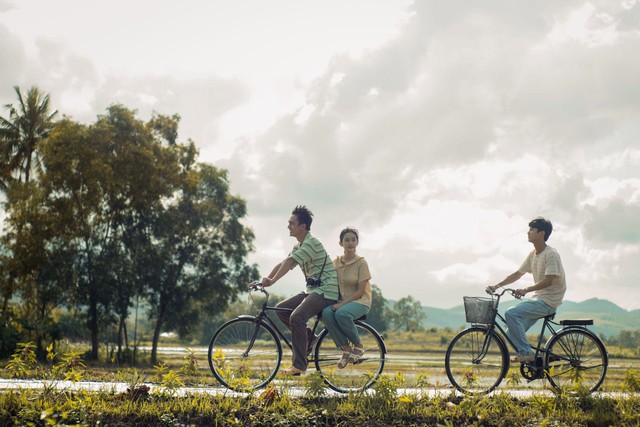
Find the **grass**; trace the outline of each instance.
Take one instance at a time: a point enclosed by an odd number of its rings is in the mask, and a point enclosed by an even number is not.
[[[219,387],[209,370],[201,348],[193,348],[171,353],[160,364],[132,367],[83,362],[79,356],[82,348],[67,345],[58,356],[50,351],[47,362],[35,361],[31,347],[25,345],[10,360],[3,362],[0,377],[40,378],[55,381],[118,381],[126,384],[126,390],[74,391],[48,386],[41,390],[19,389],[0,392],[0,426],[67,426],[144,425],[173,426],[414,426],[640,426],[640,360],[631,358],[612,358],[604,387],[606,391],[626,394],[589,394],[577,388],[573,395],[544,393],[545,382],[537,381],[527,384],[513,369],[494,395],[481,397],[461,396],[452,391],[444,373],[443,360],[447,343],[442,330],[436,333],[390,334],[385,337],[390,352],[384,375],[370,392],[338,396],[327,394],[320,377],[311,372],[299,380],[272,383],[267,389],[245,395],[195,393],[188,395],[176,392],[183,386]],[[506,391],[531,387],[535,390],[530,398],[514,398]],[[404,388],[417,388],[417,393],[402,393]],[[293,393],[294,387],[303,387],[303,393]]]
[[[176,396],[166,393],[61,392],[47,394],[30,390],[11,391],[0,394],[0,425],[66,425],[101,426],[108,425],[129,426],[142,425],[175,426],[191,425],[198,426],[408,426],[414,425],[437,426],[529,426],[537,425],[560,426],[576,426],[639,425],[640,399],[638,395],[622,398],[584,396],[574,397],[563,395],[549,397],[536,395],[526,399],[515,399],[503,393],[481,398],[467,398],[448,393],[433,397],[398,394],[394,377],[385,376],[372,394],[356,394],[339,397],[291,397],[288,387],[269,388],[262,392],[239,397],[214,396],[203,394],[188,396]]]

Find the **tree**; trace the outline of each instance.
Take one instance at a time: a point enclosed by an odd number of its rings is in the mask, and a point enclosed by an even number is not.
[[[172,150],[164,149],[142,122],[135,118],[135,112],[118,105],[108,107],[107,114],[100,116],[94,125],[84,126],[65,119],[57,124],[43,148],[46,162],[46,172],[41,179],[46,195],[48,209],[57,213],[56,217],[59,240],[65,241],[73,252],[69,259],[73,273],[73,287],[70,291],[71,302],[86,308],[88,326],[91,333],[91,358],[97,358],[100,332],[110,323],[119,322],[119,334],[123,333],[122,327],[134,294],[143,292],[134,270],[134,260],[128,238],[150,211],[161,209],[161,200],[172,196],[179,171],[179,159]],[[52,250],[58,250],[54,244]]]
[[[0,117],[0,189],[8,193],[11,183],[29,183],[32,171],[40,171],[39,147],[51,128],[56,112],[49,113],[50,96],[42,94],[38,88],[32,87],[25,98],[19,88],[14,87],[19,103],[17,108],[10,104],[5,106],[9,111],[9,118]],[[33,307],[10,307],[9,302],[22,284],[24,290],[37,290],[38,286],[28,274],[16,277],[16,269],[20,269],[19,260],[14,259],[11,248],[6,246],[8,241],[4,241],[2,249],[2,267],[3,273],[0,279],[0,287],[2,295],[2,309],[0,313],[0,323],[2,323],[2,350],[11,352],[8,336],[19,339],[16,326],[17,322],[26,327],[26,331],[34,331],[37,341],[41,341],[42,322],[33,322],[33,317],[42,310],[32,310]],[[25,186],[14,189],[14,194],[25,193]],[[14,229],[14,236],[21,233],[21,229]],[[30,303],[35,303],[35,300],[26,300]]]
[[[245,264],[245,257],[252,250],[253,232],[239,222],[246,214],[245,201],[229,193],[229,185],[226,172],[211,165],[195,163],[195,151],[186,148],[192,155],[183,157],[183,175],[172,199],[165,201],[164,207],[149,224],[145,238],[148,243],[146,250],[139,252],[144,265],[145,282],[148,290],[148,299],[155,325],[152,343],[151,362],[156,363],[159,337],[163,329],[176,330],[182,335],[189,333],[208,312],[210,316],[224,309],[239,290],[246,290],[246,284],[257,275],[256,267]]]
[[[38,87],[30,87],[25,98],[18,86],[14,87],[19,102],[17,107],[7,103],[6,107],[9,111],[9,118],[0,117],[0,186],[5,190],[17,173],[17,180],[23,182],[29,182],[32,171],[41,171],[41,159],[39,153],[39,145],[48,135],[53,124],[53,119],[58,111],[50,112],[50,96],[42,94]]]
[[[372,304],[366,320],[373,327],[379,332],[383,332],[388,329],[387,300],[383,296],[381,290],[377,285],[373,284],[372,287]]]
[[[5,303],[3,307],[3,319],[7,320],[8,307],[6,297],[15,293],[22,303],[14,306],[11,310],[18,316],[19,329],[22,341],[35,341],[38,355],[44,356],[44,341],[48,338],[56,336],[57,327],[52,317],[53,310],[62,303],[66,294],[66,284],[71,280],[67,261],[69,253],[65,251],[66,246],[56,233],[56,228],[52,226],[56,213],[48,210],[44,202],[45,194],[37,182],[23,183],[15,182],[7,191],[7,217],[5,221],[5,233],[2,237],[3,252],[2,267],[12,291],[5,295]],[[56,242],[57,251],[51,251],[51,242]]]
[[[413,332],[424,329],[422,324],[426,316],[420,303],[411,296],[407,296],[402,298],[394,304],[393,309],[389,314],[390,319],[395,329]]]
[[[154,116],[153,122],[145,123],[137,119],[136,112],[115,104],[92,125],[83,125],[66,118],[56,123],[40,148],[44,165],[38,180],[27,183],[15,182],[8,191],[8,230],[1,242],[0,265],[6,268],[0,276],[0,283],[16,282],[25,307],[35,300],[33,325],[49,319],[52,309],[63,304],[84,311],[91,338],[91,357],[96,360],[101,336],[110,325],[118,325],[118,355],[126,341],[126,320],[135,299],[142,298],[148,303],[154,326],[152,358],[155,362],[160,332],[165,328],[185,333],[205,315],[223,310],[248,281],[257,275],[255,267],[246,264],[245,257],[252,250],[253,232],[240,222],[246,214],[245,201],[229,193],[227,171],[196,162],[198,153],[193,143],[179,144],[174,140],[178,117]]]

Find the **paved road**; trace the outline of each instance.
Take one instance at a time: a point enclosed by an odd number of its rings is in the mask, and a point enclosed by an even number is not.
[[[19,380],[15,379],[0,379],[0,392],[14,389],[43,389],[47,387],[52,387],[60,391],[75,391],[79,390],[100,391],[118,393],[125,393],[130,385],[123,382],[108,382],[86,381],[74,383],[70,381]],[[234,392],[221,387],[184,387],[176,391],[177,396],[187,396],[195,394],[205,394],[221,396],[243,396],[247,394]],[[447,396],[454,392],[451,388],[427,389],[404,389],[398,389],[398,395],[415,395],[431,397],[440,396]],[[498,388],[497,393],[507,393],[513,397],[526,398],[533,395],[542,396],[553,396],[552,391],[541,389],[534,389],[514,390]],[[304,396],[305,388],[287,386],[286,388],[292,396]],[[593,395],[616,397],[627,397],[626,393],[608,392],[598,392]],[[143,383],[151,388],[150,393],[156,393],[163,391],[161,387],[152,383]],[[341,396],[342,395],[327,388],[327,395]],[[370,389],[368,393],[374,393]]]

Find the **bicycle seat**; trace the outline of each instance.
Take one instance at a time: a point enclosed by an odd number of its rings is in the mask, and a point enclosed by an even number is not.
[[[567,319],[559,321],[559,324],[565,326],[580,326],[593,325],[593,320],[591,319]]]
[[[552,313],[552,314],[545,316],[544,315],[544,319],[549,321],[553,320],[556,314],[557,313]]]

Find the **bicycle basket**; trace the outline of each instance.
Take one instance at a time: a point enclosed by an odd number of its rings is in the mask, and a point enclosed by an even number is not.
[[[497,300],[495,299],[479,297],[467,297],[463,297],[466,319],[467,323],[488,324],[492,322],[497,308]]]

